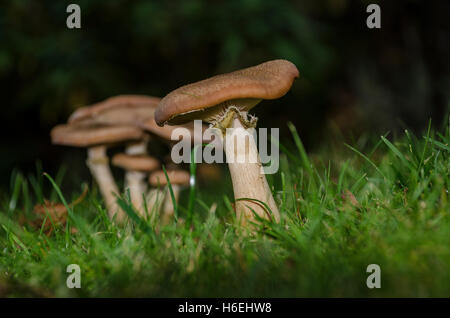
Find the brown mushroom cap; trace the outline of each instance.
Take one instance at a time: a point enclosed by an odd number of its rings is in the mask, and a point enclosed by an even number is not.
[[[179,137],[179,139],[172,140],[171,137],[174,130],[178,128],[184,128],[188,130],[191,138],[192,143],[198,142],[199,143],[208,143],[212,140],[204,138],[203,133],[209,128],[205,125],[202,125],[201,137],[195,136],[194,131],[194,123],[190,122],[183,125],[171,126],[165,126],[161,127],[156,124],[154,118],[152,118],[139,125],[139,127],[156,135],[164,139],[175,142],[185,137]],[[194,137],[198,137],[197,139]]]
[[[145,155],[129,155],[124,153],[120,153],[113,156],[112,161],[112,165],[120,167],[126,170],[138,171],[147,172],[153,171],[159,167],[159,161],[151,156]]]
[[[154,112],[161,98],[142,95],[120,95],[109,98],[99,103],[77,109],[70,117],[68,121],[70,124],[91,125],[103,124],[104,125],[133,125],[150,132],[155,135],[167,140],[171,140],[171,134],[176,127],[161,127],[157,125],[154,119]],[[183,125],[182,127],[187,128],[193,136],[193,125]]]
[[[70,116],[68,122],[72,124],[77,123],[82,123],[91,124],[95,123],[100,124],[110,124],[114,125],[123,124],[136,125],[150,118],[153,118],[154,112],[161,98],[142,95],[120,95],[109,98],[103,101],[89,106],[85,106],[78,109]]]
[[[129,126],[117,126],[95,125],[91,126],[77,125],[58,125],[51,130],[51,135],[52,143],[56,144],[80,147],[88,147],[98,145],[116,143],[131,140],[138,140],[143,138],[143,131],[137,127]]]
[[[231,105],[239,107],[243,111],[248,111],[253,107],[262,99],[275,99],[280,97],[287,93],[296,77],[300,76],[298,70],[294,64],[286,60],[275,60],[226,74],[218,75],[205,80],[183,86],[173,91],[164,97],[160,102],[155,112],[155,120],[158,125],[171,124],[178,124],[197,119],[211,120],[219,110],[213,109],[215,106],[226,107]],[[218,105],[228,101],[228,105]]]
[[[171,184],[176,185],[185,185],[189,184],[190,175],[187,171],[176,169],[172,170],[168,170],[167,173],[168,176]],[[149,182],[152,186],[156,186],[160,185],[163,186],[167,185],[167,180],[163,170],[157,171],[152,173],[149,177]]]

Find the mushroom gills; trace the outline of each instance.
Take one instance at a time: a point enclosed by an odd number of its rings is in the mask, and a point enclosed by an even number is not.
[[[240,112],[247,112],[257,105],[262,100],[255,98],[243,98],[237,99],[228,100],[218,104],[213,107],[185,112],[181,114],[177,115],[170,119],[170,123],[175,125],[184,123],[195,120],[195,119],[202,118],[203,121],[214,124],[222,118],[227,114],[230,108],[235,107]]]

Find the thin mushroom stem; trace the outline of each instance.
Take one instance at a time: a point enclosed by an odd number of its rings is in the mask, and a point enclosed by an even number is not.
[[[171,195],[168,186],[167,187],[163,205],[163,209],[161,215],[161,223],[165,225],[170,223],[170,220],[173,218],[174,214],[174,207]],[[177,203],[178,203],[180,191],[180,185],[174,184],[172,184],[172,188],[176,204]]]
[[[147,190],[147,183],[145,182],[145,178],[146,174],[142,172],[137,171],[127,170],[125,174],[125,189],[130,189],[130,193],[131,201],[133,205],[141,215],[144,215],[144,201],[143,196]],[[148,138],[144,138],[141,142],[131,143],[126,146],[125,152],[130,155],[147,155],[147,148]]]
[[[147,154],[147,148],[148,138],[146,138],[141,141],[127,144],[125,152],[130,155],[142,155]]]
[[[165,196],[165,192],[161,189],[159,188],[155,188],[148,191],[147,198],[148,218],[151,220],[155,219],[156,217],[160,215],[161,208],[163,205]]]
[[[266,219],[273,219],[277,222],[281,219],[278,208],[273,197],[265,176],[262,172],[262,166],[256,144],[252,135],[245,128],[240,119],[240,116],[235,115],[230,125],[232,129],[227,129],[227,133],[225,136],[225,152],[232,180],[235,200],[235,208],[238,220],[243,224],[255,220],[253,211],[260,217]],[[270,209],[272,214],[259,202],[248,200],[237,200],[239,199],[255,199],[264,202]]]
[[[128,170],[125,174],[125,188],[130,190],[130,198],[132,204],[141,215],[145,214],[143,200],[143,196],[146,190],[146,186],[145,179],[146,175],[144,172]]]
[[[119,222],[123,220],[124,216],[123,212],[118,208],[114,194],[118,194],[119,192],[118,188],[112,175],[109,165],[109,160],[106,153],[106,146],[102,145],[88,148],[88,154],[87,165],[90,171],[99,187],[101,193],[104,199],[110,218],[112,218],[117,212],[117,219]]]

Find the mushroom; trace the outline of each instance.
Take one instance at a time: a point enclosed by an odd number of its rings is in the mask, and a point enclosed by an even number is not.
[[[118,95],[107,99],[101,102],[89,106],[85,106],[78,109],[71,115],[68,121],[71,124],[78,124],[91,125],[95,124],[112,125],[129,125],[136,126],[148,132],[143,139],[126,144],[125,148],[125,152],[130,155],[147,155],[147,144],[152,137],[157,137],[172,144],[177,140],[171,140],[173,131],[179,127],[185,128],[191,137],[191,142],[202,143],[203,131],[207,128],[202,126],[202,131],[197,137],[191,124],[175,127],[161,127],[156,124],[154,120],[154,112],[161,98],[151,96],[139,95]],[[126,180],[132,178],[127,172],[125,175]]]
[[[137,127],[120,125],[114,126],[98,125],[59,125],[53,128],[51,132],[51,138],[53,144],[65,145],[79,147],[86,147],[88,154],[87,165],[96,182],[105,201],[108,211],[110,217],[117,213],[117,219],[119,222],[123,220],[125,215],[117,206],[116,199],[112,193],[119,193],[118,189],[110,170],[108,157],[106,152],[109,145],[125,141],[142,139],[143,135],[143,131]]]
[[[125,188],[130,188],[130,193],[131,201],[133,205],[141,215],[145,214],[143,197],[144,198],[147,186],[146,182],[144,181],[147,174],[159,167],[159,161],[151,156],[145,155],[131,155],[124,153],[118,153],[112,159],[112,165],[122,168],[126,170],[125,181]]]
[[[286,94],[289,90],[295,78],[299,76],[296,66],[287,60],[274,60],[251,67],[226,74],[215,76],[211,78],[183,86],[171,92],[161,100],[155,112],[155,122],[161,126],[167,124],[173,125],[185,123],[199,118],[209,123],[212,127],[219,128],[225,145],[225,152],[232,180],[237,218],[244,224],[249,220],[254,220],[253,211],[263,218],[270,219],[274,218],[278,222],[280,218],[278,209],[266,179],[262,171],[262,166],[254,139],[247,129],[256,127],[257,118],[248,115],[248,111],[258,104],[263,99],[276,99]],[[228,140],[225,131],[229,128],[233,128],[233,140]],[[270,216],[265,206],[257,201],[245,199],[255,199],[265,203],[271,210],[273,216]],[[244,156],[245,160],[229,160],[236,155],[240,157]]]
[[[130,125],[140,127],[140,125],[153,118],[154,111],[161,98],[143,95],[118,95],[107,99],[101,102],[92,105],[79,108],[69,117],[68,123],[73,124],[96,125],[94,124],[113,125]],[[130,155],[147,155],[147,146],[150,136],[146,135],[141,140],[127,143],[125,152]]]
[[[154,191],[148,196],[153,200],[158,200],[158,196],[164,199],[161,201],[163,208],[161,215],[161,220],[162,224],[168,224],[173,216],[174,214],[174,208],[172,198],[167,187],[165,192],[161,192],[160,187],[165,187],[168,183],[164,171],[160,170],[152,173],[149,177],[149,183],[154,187],[156,187],[156,191]],[[189,185],[189,181],[190,177],[188,172],[183,170],[177,169],[173,169],[171,170],[167,170],[167,175],[171,185],[174,196],[175,202],[177,203],[179,198],[179,194],[183,187]],[[160,211],[158,207],[156,211]]]
[[[85,106],[78,109],[71,115],[68,121],[69,124],[86,125],[128,125],[137,127],[148,132],[148,133],[138,140],[134,140],[127,143],[125,147],[126,154],[134,156],[139,155],[143,156],[147,154],[147,145],[151,136],[160,138],[172,144],[176,141],[171,140],[172,133],[177,127],[161,127],[156,124],[154,120],[154,112],[161,98],[142,95],[118,95],[107,99],[101,102],[89,106]],[[178,126],[187,129],[191,137],[191,141],[199,143],[203,141],[203,134],[196,136],[192,124]],[[125,184],[128,184],[128,180],[136,179],[135,172],[127,171],[125,174]],[[138,197],[138,193],[133,190],[129,194],[135,198],[134,203],[139,203]],[[142,207],[142,203],[135,206],[139,211]],[[207,127],[202,127],[202,134],[204,130]]]

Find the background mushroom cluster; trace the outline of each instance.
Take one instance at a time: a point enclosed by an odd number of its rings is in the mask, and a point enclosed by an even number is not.
[[[178,169],[172,161],[167,163],[174,167],[167,172],[158,170],[160,166],[158,160],[150,156],[148,150],[156,137],[175,143],[171,132],[179,125],[189,130],[191,143],[197,137],[192,128],[194,119],[210,123],[210,128],[214,128],[213,137],[223,148],[230,171],[233,184],[236,217],[243,224],[263,219],[280,222],[280,214],[271,189],[266,179],[255,141],[249,130],[256,127],[257,118],[247,113],[264,99],[278,99],[286,94],[299,74],[297,67],[289,61],[280,59],[271,61],[183,86],[169,93],[162,99],[154,97],[138,95],[128,95],[112,97],[102,102],[89,106],[79,108],[70,117],[67,124],[55,126],[51,131],[52,143],[87,148],[88,156],[86,163],[103,196],[110,218],[116,218],[120,223],[124,220],[125,214],[118,205],[116,196],[125,192],[129,195],[132,206],[143,216],[152,219],[160,215],[162,223],[168,223],[173,215],[181,187],[189,184],[189,174],[185,171]],[[109,147],[123,146],[124,152],[116,154],[112,159],[112,165],[122,168],[125,172],[124,189],[119,190],[110,170],[110,161],[106,151]],[[148,181],[153,189],[147,192]],[[210,141],[203,138],[203,133],[200,141]],[[234,135],[227,135],[231,130]],[[171,190],[169,197],[168,186]]]
[[[110,217],[115,219],[119,222],[123,222],[126,213],[117,206],[117,196],[129,193],[131,203],[138,213],[147,218],[159,216],[167,223],[173,213],[173,203],[167,191],[167,179],[160,176],[165,174],[161,169],[161,162],[150,155],[153,144],[162,142],[170,144],[174,142],[170,138],[172,130],[177,127],[159,127],[153,124],[154,112],[160,99],[155,97],[139,95],[123,95],[113,97],[96,104],[79,108],[70,117],[67,123],[54,127],[50,133],[53,144],[87,148],[87,158],[86,163],[102,195]],[[189,174],[170,163],[167,169],[169,179],[178,199],[178,190],[180,186],[188,185],[189,179]],[[110,164],[124,169],[124,188],[120,190],[110,170]],[[107,150],[114,147],[122,147],[123,152],[115,154],[110,161]],[[192,126],[182,126],[190,130]]]

